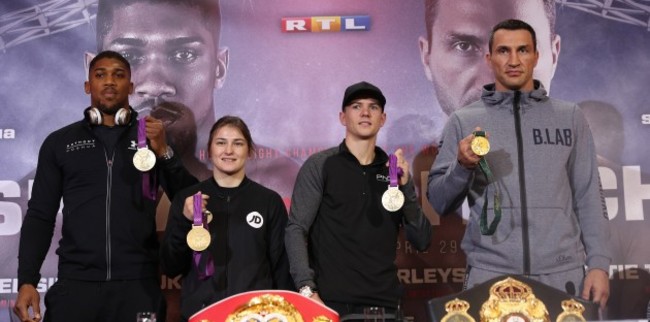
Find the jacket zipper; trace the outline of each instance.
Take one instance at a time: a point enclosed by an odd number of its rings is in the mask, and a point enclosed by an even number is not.
[[[528,222],[527,209],[525,176],[523,142],[521,130],[521,112],[520,103],[521,91],[515,91],[514,95],[513,106],[515,114],[515,126],[517,142],[520,192],[521,221],[522,229],[523,255],[523,273],[526,277],[530,275],[530,259]]]
[[[114,150],[109,160],[108,155],[104,150],[107,164],[107,183],[106,190],[107,188],[106,207],[106,264],[107,262],[106,280],[109,281],[112,279],[112,268],[111,270],[112,262],[111,235],[111,230],[110,219],[111,215],[110,208],[111,203],[112,177],[112,170],[114,159]]]
[[[229,288],[228,271],[229,273],[229,264],[230,260],[228,255],[230,251],[226,251],[229,249],[229,231],[230,209],[230,205],[231,197],[229,194],[226,198],[226,211],[225,213],[226,217],[225,224],[226,228],[225,230],[226,256],[224,274],[224,278],[226,285],[225,289],[227,295],[231,295]]]

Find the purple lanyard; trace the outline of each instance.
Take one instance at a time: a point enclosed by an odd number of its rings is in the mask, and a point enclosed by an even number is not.
[[[398,178],[402,176],[403,172],[403,170],[402,169],[397,167],[397,158],[395,154],[390,154],[389,157],[389,179],[390,181],[389,186],[392,187],[398,187]]]
[[[143,195],[148,199],[155,201],[157,197],[158,188],[157,186],[156,175],[150,175],[151,171],[147,171],[142,173],[142,185]],[[145,117],[138,119],[138,148],[146,148],[146,136]]]
[[[204,280],[210,277],[214,274],[214,263],[210,252],[208,247],[205,254],[206,256],[206,261],[204,270],[200,269],[200,265],[202,254],[202,252],[193,251],[193,261],[196,268],[198,272],[198,277],[200,280]],[[193,201],[194,205],[193,210],[193,222],[194,226],[201,226],[209,231],[209,227],[207,223],[207,218],[206,214],[202,210],[202,196],[200,192],[193,195]]]
[[[146,128],[145,123],[146,125],[145,118],[143,117],[138,120],[138,148],[145,148],[146,146]]]

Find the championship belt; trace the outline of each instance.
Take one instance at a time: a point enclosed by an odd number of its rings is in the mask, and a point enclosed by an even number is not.
[[[479,314],[481,322],[550,322],[549,314],[543,302],[535,297],[532,288],[528,285],[515,279],[509,277],[501,281],[497,282],[491,286],[488,300],[482,304]]]
[[[401,209],[404,203],[405,199],[403,192],[399,188],[398,181],[398,177],[401,175],[398,170],[397,163],[397,158],[393,153],[389,157],[389,185],[387,190],[383,193],[382,198],[382,204],[385,209],[391,212],[395,212]]]
[[[501,214],[500,195],[498,186],[494,179],[493,175],[485,158],[490,149],[490,145],[487,139],[484,131],[474,131],[473,133],[474,137],[471,142],[471,150],[477,155],[481,157],[479,161],[479,167],[485,176],[487,181],[487,183],[484,194],[484,201],[482,211],[480,217],[480,228],[481,234],[489,236],[494,234],[501,218]],[[490,183],[494,183],[495,191],[493,199],[494,217],[492,221],[488,226],[487,212],[489,196],[488,192]]]
[[[194,204],[193,211],[193,222],[192,229],[188,233],[186,237],[186,241],[189,247],[196,252],[200,252],[206,249],[209,245],[211,241],[211,236],[209,231],[205,227],[207,224],[206,216],[201,212],[202,206],[202,197],[200,192],[193,195],[193,200]]]
[[[568,300],[561,301],[561,307],[562,305],[563,312],[558,315],[556,322],[585,322],[586,320],[583,315],[583,313],[585,310],[584,306],[580,303],[573,299]]]
[[[258,321],[281,322],[304,322],[302,316],[294,305],[279,295],[270,294],[267,294],[252,298],[249,302],[239,307],[227,317],[226,322]],[[321,320],[321,317],[317,317],[315,321],[331,321],[323,316],[324,320]]]
[[[136,152],[133,157],[133,163],[136,168],[137,169],[142,172],[146,172],[150,170],[155,166],[156,160],[156,155],[147,147],[146,140],[145,119],[141,117],[138,121],[138,148]]]
[[[470,303],[464,300],[458,298],[452,300],[445,303],[445,309],[447,313],[445,315],[439,322],[476,322],[474,318],[473,318],[468,314],[468,310],[470,306]]]

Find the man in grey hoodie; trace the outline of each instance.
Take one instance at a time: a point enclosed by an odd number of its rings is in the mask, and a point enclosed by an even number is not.
[[[608,269],[610,262],[608,220],[601,193],[597,160],[591,132],[578,105],[549,98],[541,83],[533,78],[533,72],[538,60],[535,32],[531,26],[521,20],[505,20],[492,29],[486,61],[494,74],[495,82],[484,86],[481,99],[452,113],[445,127],[437,157],[428,177],[428,199],[438,214],[446,214],[458,208],[467,197],[471,211],[462,245],[467,257],[466,288],[503,274],[523,275],[605,306],[609,293]],[[489,148],[484,141],[489,138]]]

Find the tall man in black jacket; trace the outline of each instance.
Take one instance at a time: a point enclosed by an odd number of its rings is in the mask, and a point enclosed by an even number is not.
[[[49,289],[45,298],[45,321],[134,321],[138,312],[155,312],[160,310],[163,299],[158,280],[158,246],[155,223],[157,184],[161,184],[166,193],[171,196],[180,189],[197,182],[184,168],[167,143],[162,121],[147,116],[143,123],[139,122],[137,114],[129,105],[128,97],[133,91],[130,64],[117,52],[106,51],[99,54],[90,62],[88,80],[84,87],[91,100],[91,106],[84,111],[85,118],[50,134],[41,146],[32,195],[21,231],[18,274],[19,290],[14,311],[21,321],[37,321],[41,319],[39,294],[36,289],[40,279],[40,269],[51,242],[56,216],[62,199],[63,203],[62,235],[57,252],[59,256],[58,281]],[[135,165],[141,165],[134,156],[146,142],[154,154],[149,160],[156,161],[152,170],[137,170]]]

